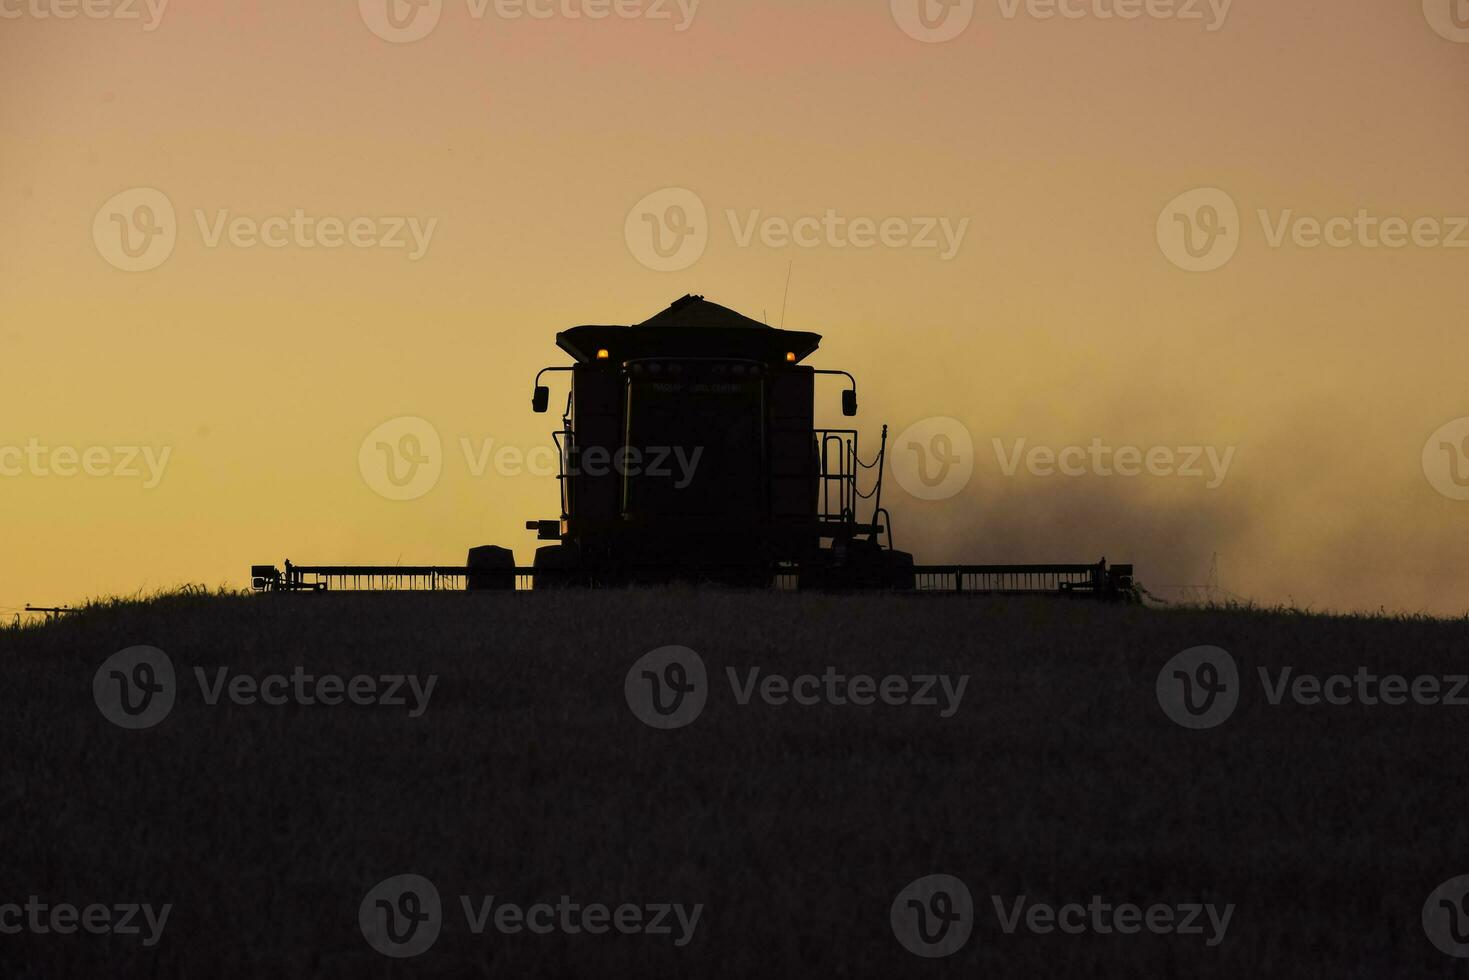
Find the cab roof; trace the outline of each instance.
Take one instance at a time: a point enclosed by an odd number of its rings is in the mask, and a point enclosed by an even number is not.
[[[557,333],[557,345],[580,363],[594,362],[598,349],[609,350],[609,359],[616,362],[647,357],[729,357],[759,360],[769,363],[790,363],[787,354],[794,354],[797,363],[815,351],[822,340],[819,334],[774,328],[696,295],[686,295],[649,319],[633,325],[583,325]]]

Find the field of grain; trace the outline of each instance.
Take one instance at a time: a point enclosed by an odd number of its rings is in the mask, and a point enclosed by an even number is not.
[[[1430,943],[1421,915],[1432,890],[1469,869],[1469,784],[1459,767],[1469,708],[1453,705],[1269,704],[1256,669],[1450,676],[1465,670],[1466,623],[1234,610],[1166,610],[1047,600],[833,596],[680,590],[572,594],[180,596],[94,608],[45,627],[2,631],[4,778],[0,790],[0,902],[171,904],[161,937],[26,930],[0,936],[5,976],[352,976],[1023,977],[1452,976],[1465,966]],[[1012,910],[1019,895],[1031,902],[1234,906],[1224,935],[1005,930],[993,903]],[[460,901],[486,902],[700,907],[691,934],[472,931]],[[208,680],[286,674],[437,677],[426,705],[281,704],[209,703],[195,669]],[[958,705],[739,703],[749,668],[776,675],[968,676]],[[1219,727],[1190,731],[1167,718],[1155,693],[1159,672],[1174,654],[1202,644],[1229,650],[1243,676],[1238,709]],[[972,936],[951,956],[921,959],[896,938],[889,907],[908,883],[934,873],[962,879],[974,897]],[[130,731],[109,721],[94,698],[94,676],[111,654],[141,644],[165,651],[177,673],[176,703],[156,726]],[[646,653],[672,644],[696,651],[708,669],[707,704],[686,727],[662,731],[639,720],[624,690],[630,668]],[[429,949],[407,959],[383,955],[365,937],[358,911],[378,883],[404,873],[431,880],[443,903],[441,930]]]

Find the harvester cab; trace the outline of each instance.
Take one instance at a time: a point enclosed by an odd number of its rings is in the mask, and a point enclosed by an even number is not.
[[[912,557],[892,549],[890,521],[880,502],[885,436],[872,460],[861,459],[857,430],[815,427],[817,376],[842,378],[841,409],[846,418],[857,414],[856,380],[845,371],[819,370],[803,362],[820,347],[820,335],[771,327],[692,294],[640,324],[578,326],[557,334],[557,344],[575,363],[542,369],[535,382],[531,408],[541,414],[551,407],[547,373],[568,373],[571,379],[560,427],[554,434],[560,457],[560,518],[526,523],[550,544],[536,550],[535,587],[626,584],[684,579],[767,586],[779,575],[804,587],[913,587]]]

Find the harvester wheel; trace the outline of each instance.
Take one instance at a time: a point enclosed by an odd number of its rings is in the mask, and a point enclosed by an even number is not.
[[[574,546],[561,544],[537,548],[533,566],[533,590],[574,588],[582,584],[579,554]]]
[[[494,590],[513,591],[516,585],[515,578],[516,562],[512,551],[498,546],[482,546],[469,549],[467,560],[466,589],[470,591],[485,591]]]

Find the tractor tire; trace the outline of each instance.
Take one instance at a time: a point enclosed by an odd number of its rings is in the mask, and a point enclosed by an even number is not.
[[[573,545],[560,544],[537,548],[533,566],[533,590],[578,588],[585,586],[585,576],[582,571],[580,559],[577,549]]]

